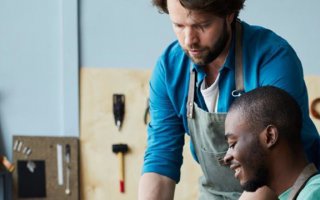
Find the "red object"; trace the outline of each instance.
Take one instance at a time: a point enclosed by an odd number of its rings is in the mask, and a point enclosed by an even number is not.
[[[120,192],[123,193],[124,193],[124,181],[122,180],[120,180]]]

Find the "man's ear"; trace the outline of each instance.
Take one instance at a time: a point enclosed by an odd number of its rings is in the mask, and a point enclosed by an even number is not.
[[[263,140],[265,141],[263,141],[267,148],[270,148],[274,146],[278,140],[278,133],[279,135],[277,127],[273,125],[268,125],[265,129],[263,135]]]
[[[228,15],[227,14],[226,20],[229,25],[231,25],[231,24],[233,21],[235,14],[236,13],[232,13]]]

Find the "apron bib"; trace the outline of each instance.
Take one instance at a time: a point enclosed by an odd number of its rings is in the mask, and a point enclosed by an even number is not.
[[[240,184],[238,180],[234,178],[234,171],[227,166],[223,166],[223,158],[228,149],[228,145],[225,139],[224,124],[226,116],[226,113],[210,113],[200,109],[194,101],[195,79],[195,72],[191,67],[187,109],[188,126],[192,143],[203,173],[199,180],[200,186],[200,195],[199,199],[204,200],[208,199],[212,200],[234,200],[239,198],[242,192]],[[231,93],[235,96],[240,96],[243,89],[243,87],[241,53],[241,24],[236,21],[236,66],[235,70],[236,90]]]

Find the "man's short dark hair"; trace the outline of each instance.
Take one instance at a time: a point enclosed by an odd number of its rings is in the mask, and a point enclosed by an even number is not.
[[[286,91],[273,86],[263,86],[255,89],[249,92],[245,93],[234,101],[230,107],[229,112],[231,112],[235,110],[240,111],[241,115],[250,126],[254,129],[258,130],[266,127],[269,125],[273,125],[279,130],[279,135],[284,136],[288,140],[290,145],[293,150],[301,145],[300,138],[300,134],[302,127],[302,113],[300,108],[298,104],[293,97],[289,95]]]
[[[223,17],[224,17],[230,14],[235,13],[237,18],[239,11],[243,8],[245,0],[179,0],[182,6],[189,10],[194,11],[199,11],[207,13],[211,13],[218,16]],[[167,4],[167,1],[171,1],[169,0],[152,0],[153,5],[154,5],[158,8],[160,12],[169,14],[168,13]]]

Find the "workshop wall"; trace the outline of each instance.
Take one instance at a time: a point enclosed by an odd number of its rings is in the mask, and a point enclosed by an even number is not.
[[[143,1],[128,1],[120,0],[116,1],[86,0],[80,1],[80,20],[81,24],[80,28],[81,36],[81,67],[107,67],[111,66],[115,67],[134,68],[152,68],[158,57],[166,46],[175,39],[169,18],[166,14],[159,14],[156,8],[151,5],[151,0]],[[294,47],[302,62],[306,76],[307,75],[315,74],[320,75],[320,61],[318,58],[318,47],[320,40],[318,36],[320,32],[320,12],[317,10],[320,6],[320,1],[316,0],[310,0],[306,3],[299,0],[245,0],[245,9],[241,11],[240,18],[251,24],[261,25],[273,30],[278,34],[285,38]]]
[[[24,1],[13,0],[7,1],[3,0],[0,4],[0,101],[0,153],[8,156],[10,161],[12,157],[12,136],[16,134],[22,135],[51,136],[79,136],[79,117],[78,74],[79,66],[86,68],[96,67],[107,68],[111,66],[117,68],[136,68],[151,69],[154,65],[157,58],[170,41],[175,39],[168,16],[159,14],[149,1],[110,1],[95,0],[43,1],[34,0]],[[270,1],[256,0],[247,0],[245,9],[241,14],[241,18],[251,23],[263,25],[274,30],[288,40],[296,50],[302,61],[306,75],[320,75],[320,61],[317,55],[320,39],[318,35],[320,28],[317,24],[320,18],[320,14],[316,9],[320,6],[320,2],[316,0],[310,0],[306,3],[296,0]],[[2,181],[0,181],[0,194],[3,194],[2,188]]]
[[[78,0],[58,1],[46,1],[30,0],[26,1],[14,0],[1,0],[0,5],[0,107],[0,155],[6,155],[11,162],[12,160],[12,139],[13,135],[51,136],[79,136],[79,118],[78,75],[79,66],[78,57]],[[1,174],[0,183],[0,199],[2,199],[2,194],[9,194],[11,190],[10,182],[6,181],[6,185],[7,193],[3,191],[3,177]],[[6,199],[13,199],[9,197]]]
[[[129,200],[136,199],[138,194],[138,186],[146,143],[147,134],[144,120],[144,116],[147,104],[148,92],[148,82],[151,70],[124,69],[108,68],[81,68],[81,124],[80,147],[81,173],[80,171],[81,183],[81,195],[82,199],[106,199]],[[175,199],[180,200],[188,199],[192,200],[197,199],[198,191],[197,181],[200,174],[200,168],[193,160],[189,148],[189,137],[186,137],[186,144],[184,148],[184,164],[182,168],[182,173],[181,182],[177,186],[175,195]],[[129,145],[129,151],[124,155],[125,163],[125,193],[120,193],[119,188],[119,163],[117,155],[112,152],[112,144],[123,143]],[[118,131],[114,120],[112,99],[114,93],[121,93],[125,95],[125,114],[122,128]]]

